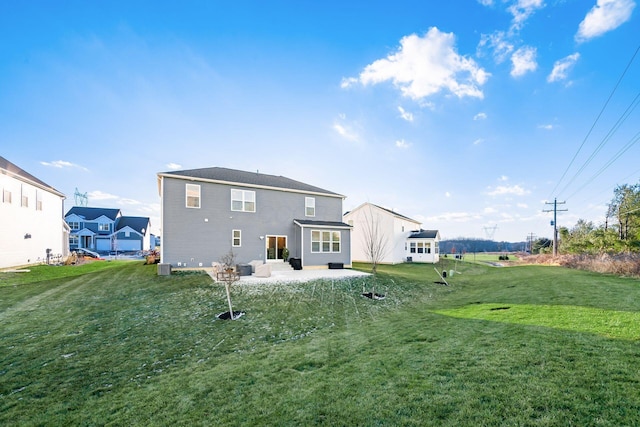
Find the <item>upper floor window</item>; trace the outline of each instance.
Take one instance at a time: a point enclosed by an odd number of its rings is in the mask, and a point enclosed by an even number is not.
[[[80,228],[80,223],[76,221],[70,221],[72,222],[68,222],[68,224],[71,230],[79,230]]]
[[[305,197],[305,215],[310,217],[314,217],[315,215],[315,198],[311,197]]]
[[[340,231],[325,231],[313,230],[311,233],[311,252],[340,252],[341,247],[340,242]]]
[[[11,203],[12,201],[11,196],[12,194],[10,190],[4,189],[3,192],[3,202],[6,203]]]
[[[186,184],[186,208],[200,208],[200,200],[201,196],[200,189],[200,185],[192,184]]]
[[[241,245],[241,230],[232,230],[232,246],[235,247],[240,247]]]
[[[28,196],[24,187],[25,186],[22,186],[21,197],[21,206],[24,207],[28,207]]]
[[[99,223],[98,226],[98,231],[110,231],[110,224],[108,223]]]
[[[37,191],[36,194],[36,210],[42,211],[42,193],[41,191]]]
[[[231,211],[255,212],[256,208],[255,195],[255,191],[243,190],[231,189]]]

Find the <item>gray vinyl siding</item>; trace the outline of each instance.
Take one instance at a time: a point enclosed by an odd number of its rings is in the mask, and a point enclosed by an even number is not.
[[[303,251],[302,262],[303,266],[326,266],[330,263],[343,263],[345,267],[347,266],[351,266],[351,256],[350,252],[351,244],[350,238],[351,234],[350,230],[326,228],[306,227],[302,229],[303,237]],[[340,252],[311,252],[311,233],[313,230],[332,231],[339,231],[341,240]]]
[[[305,197],[314,197],[316,201],[316,211],[315,220],[342,221],[342,197],[336,197],[248,187],[243,186],[178,179],[165,176],[162,179],[162,239],[162,262],[178,267],[208,267],[232,249],[238,263],[246,263],[253,260],[264,260],[266,256],[264,235],[286,235],[291,257],[301,257],[302,250],[299,246],[299,227],[294,224],[294,219],[305,218]],[[231,189],[255,191],[256,212],[231,211]],[[200,208],[186,208],[186,183],[200,185]],[[232,247],[232,230],[241,230],[241,247]]]

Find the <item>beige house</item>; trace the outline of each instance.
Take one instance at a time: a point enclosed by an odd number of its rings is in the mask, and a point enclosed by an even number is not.
[[[435,263],[439,261],[439,246],[440,236],[438,230],[422,230],[420,222],[400,214],[392,210],[367,202],[344,214],[343,221],[352,226],[352,243],[351,252],[353,262],[370,262],[367,247],[369,242],[376,240],[380,242],[379,246],[383,248],[379,263],[386,264],[394,264],[406,262],[414,262]]]

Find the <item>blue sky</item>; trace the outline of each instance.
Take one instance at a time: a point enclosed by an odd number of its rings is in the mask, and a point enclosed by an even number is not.
[[[423,228],[439,229],[443,238],[486,237],[492,229],[496,240],[523,241],[531,233],[538,237],[552,237],[547,201],[567,201],[557,223],[571,227],[580,218],[601,222],[616,185],[640,180],[639,112],[636,108],[640,91],[640,14],[634,0],[298,1],[193,1],[169,2],[157,1],[29,1],[0,3],[0,154],[67,195],[66,208],[73,206],[75,188],[89,196],[89,206],[120,207],[125,215],[151,216],[153,231],[161,235],[156,174],[163,171],[218,166],[282,175],[346,195],[345,211],[369,201],[423,222]]]

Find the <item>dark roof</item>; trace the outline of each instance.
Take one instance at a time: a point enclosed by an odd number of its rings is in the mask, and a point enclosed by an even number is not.
[[[149,217],[141,217],[123,216],[118,218],[115,225],[115,230],[118,231],[128,226],[132,229],[142,234],[149,229],[148,228],[150,221]]]
[[[342,197],[342,195],[314,186],[297,181],[291,179],[283,176],[278,176],[255,172],[250,172],[219,167],[213,167],[178,171],[173,171],[160,173],[161,176],[170,176],[186,178],[193,178],[203,180],[207,180],[241,184],[252,186],[268,187],[312,193],[318,193]]]
[[[412,231],[408,238],[424,238],[422,239],[429,238],[436,238],[438,233],[438,230],[424,230],[420,230]]]
[[[115,221],[120,213],[120,209],[106,208],[102,208],[84,207],[74,206],[66,213],[65,218],[73,214],[80,216],[87,220],[93,220],[103,215]]]
[[[343,222],[337,221],[324,221],[310,220],[294,219],[294,223],[296,223],[301,226],[312,226],[325,227],[346,228],[351,228],[353,227]]]
[[[0,172],[6,175],[5,171],[23,180],[30,181],[37,186],[42,188],[55,194],[62,197],[65,197],[64,194],[27,172],[22,169],[1,156],[0,157]]]

